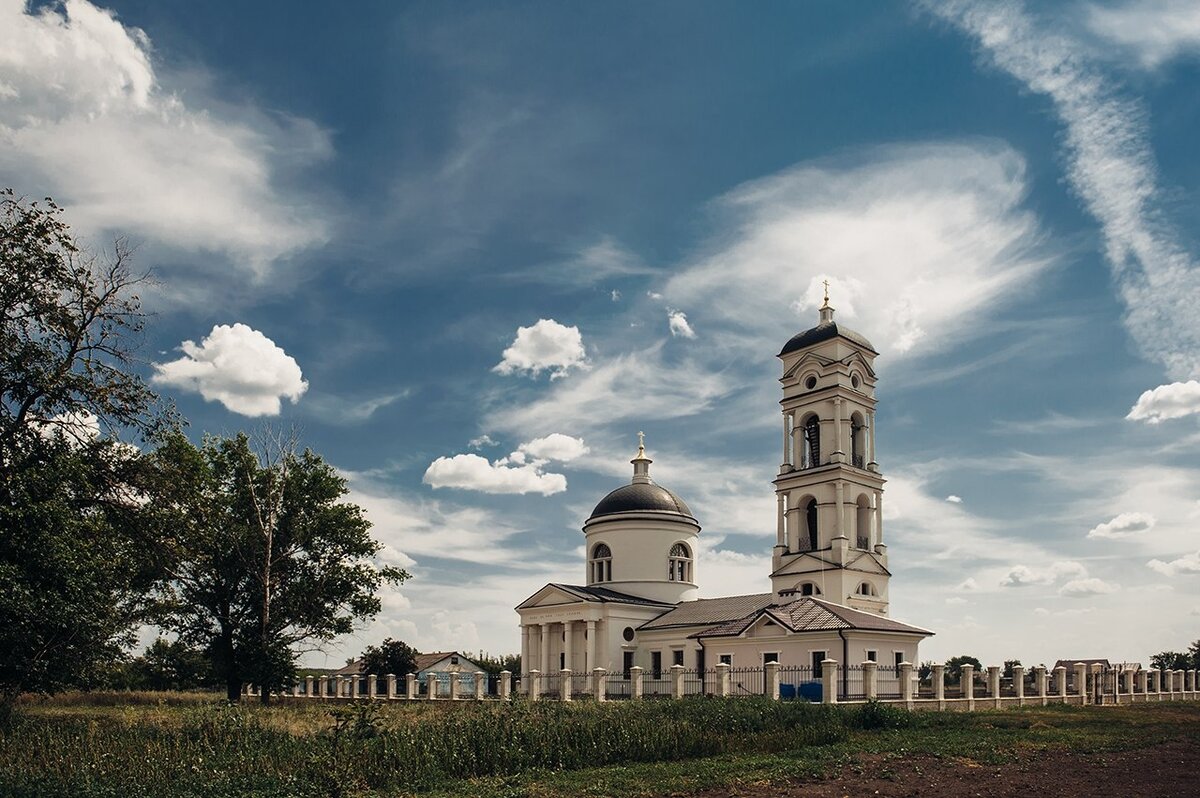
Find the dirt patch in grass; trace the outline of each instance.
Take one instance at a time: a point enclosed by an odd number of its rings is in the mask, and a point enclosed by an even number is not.
[[[961,758],[926,756],[868,755],[824,778],[799,780],[790,783],[707,790],[694,794],[696,798],[857,798],[863,796],[886,798],[958,798],[965,796],[984,798],[1037,795],[1052,796],[1105,795],[1154,798],[1192,798],[1200,794],[1200,739],[1165,743],[1136,750],[1099,753],[1075,753],[1054,750],[1041,752],[1003,766],[987,765]]]

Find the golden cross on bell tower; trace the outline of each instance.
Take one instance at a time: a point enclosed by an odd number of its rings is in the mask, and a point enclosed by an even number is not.
[[[645,436],[644,432],[640,431],[637,433],[639,441],[639,449],[638,453],[639,457],[644,455],[645,451],[644,446],[644,440]]]
[[[828,279],[823,280],[824,290],[824,303],[823,307],[829,307],[829,289],[830,283]]]

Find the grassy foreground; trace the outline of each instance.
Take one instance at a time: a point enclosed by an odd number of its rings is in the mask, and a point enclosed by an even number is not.
[[[863,754],[952,756],[990,763],[1017,760],[1039,750],[1105,751],[1141,747],[1169,740],[1200,737],[1200,704],[1160,704],[1121,708],[1049,707],[967,714],[905,712],[882,706],[840,709],[792,702],[698,699],[605,704],[419,705],[359,705],[330,714],[330,706],[312,703],[227,708],[203,696],[125,695],[67,696],[24,704],[10,728],[0,731],[0,794],[7,796],[145,796],[149,798],[248,796],[398,796],[416,793],[462,796],[614,796],[676,794],[711,786],[757,784],[825,773],[853,762]]]

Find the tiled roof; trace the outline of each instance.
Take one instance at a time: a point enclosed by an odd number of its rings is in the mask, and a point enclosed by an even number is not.
[[[612,602],[630,604],[667,607],[673,606],[669,603],[645,598],[619,592],[608,588],[593,586],[580,586],[554,583],[550,585],[578,596],[585,601],[594,601],[603,603]]]
[[[770,605],[774,597],[772,593],[756,594],[697,600],[681,602],[668,612],[642,625],[639,629],[656,629],[677,626],[713,624],[723,623],[740,618]]]
[[[804,597],[782,605],[770,605],[751,612],[745,616],[693,634],[693,638],[738,636],[762,615],[766,615],[781,626],[792,632],[833,631],[841,629],[852,629],[930,635],[930,631],[884,617],[810,597]]]

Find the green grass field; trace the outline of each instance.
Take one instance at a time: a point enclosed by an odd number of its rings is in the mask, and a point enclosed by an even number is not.
[[[957,757],[984,763],[1010,762],[1040,750],[1113,751],[1200,736],[1200,705],[1179,703],[1117,708],[1054,707],[974,713],[909,713],[882,706],[855,709],[749,699],[557,704],[360,704],[331,713],[331,706],[314,702],[227,707],[202,694],[92,694],[25,700],[10,727],[0,732],[0,796],[110,796],[152,798],[247,796],[393,796],[417,793],[462,796],[623,796],[677,794],[715,786],[766,783],[831,772],[864,755]]]

